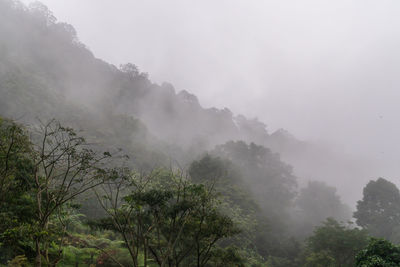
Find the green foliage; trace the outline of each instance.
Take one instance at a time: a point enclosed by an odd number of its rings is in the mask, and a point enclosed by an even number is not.
[[[212,153],[222,158],[230,160],[236,167],[238,171],[236,175],[240,177],[241,182],[231,182],[245,189],[247,196],[251,196],[253,203],[257,203],[257,208],[252,208],[256,213],[257,226],[251,227],[256,233],[252,243],[260,254],[265,258],[269,256],[286,257],[287,253],[285,247],[281,245],[288,239],[288,228],[290,224],[289,210],[291,209],[296,192],[296,178],[292,173],[291,167],[281,161],[278,154],[272,152],[267,148],[252,143],[247,145],[244,141],[230,142],[217,146]],[[249,201],[245,202],[240,200],[239,203],[250,203]]]
[[[399,230],[400,220],[400,193],[396,185],[382,178],[380,178],[375,181],[370,181],[363,190],[363,199],[357,202],[357,209],[354,214],[357,224],[367,230],[372,236],[384,238],[396,242],[400,241],[399,236],[400,228]]]
[[[391,267],[400,266],[400,248],[394,245],[387,240],[379,239],[372,238],[366,248],[358,253],[356,257],[356,265],[354,266],[361,267]]]
[[[299,195],[296,200],[296,205],[298,209],[295,215],[294,221],[293,232],[298,236],[303,238],[311,234],[314,227],[321,224],[326,218],[331,217],[339,221],[348,221],[351,217],[351,212],[349,207],[343,204],[336,192],[336,188],[329,186],[322,182],[314,181],[310,181],[307,186],[301,190]]]
[[[254,247],[254,241],[259,234],[264,230],[259,226],[263,223],[259,221],[263,217],[256,215],[260,210],[253,197],[250,188],[245,183],[238,168],[232,162],[206,154],[206,155],[191,164],[189,170],[191,180],[197,183],[204,183],[206,186],[211,187],[220,194],[222,201],[220,205],[225,214],[228,214],[241,230],[242,232],[224,243],[240,246],[242,249],[250,246]]]
[[[295,195],[296,179],[293,175],[291,167],[281,161],[278,154],[273,153],[267,148],[252,143],[248,145],[244,142],[240,141],[236,142],[230,141],[223,145],[217,146],[213,153],[219,156],[230,160],[239,167],[246,184],[250,187],[257,201],[262,204],[261,207],[265,212],[279,220],[279,216],[283,216],[290,206]]]
[[[306,257],[304,266],[307,267],[330,267],[341,266],[337,264],[336,263],[335,259],[331,256],[329,252],[325,251],[322,251],[318,252],[312,252]]]
[[[296,266],[290,259],[281,257],[270,256],[268,257],[267,266],[274,267],[287,267]]]
[[[35,257],[44,264],[74,266],[77,262],[107,266],[161,264],[232,266],[261,266],[268,257],[268,264],[274,266],[296,266],[300,245],[288,237],[289,218],[288,213],[296,194],[296,180],[289,165],[282,162],[277,154],[264,147],[239,141],[217,146],[211,154],[221,158],[207,155],[190,165],[190,181],[173,172],[164,170],[145,175],[107,171],[97,164],[100,159],[112,154],[99,152],[122,146],[129,159],[123,157],[107,162],[107,167],[126,166],[146,173],[160,166],[166,166],[176,159],[185,165],[204,151],[229,140],[247,139],[265,145],[270,137],[263,123],[240,116],[236,117],[227,109],[203,109],[195,96],[185,91],[176,94],[171,84],[156,85],[133,64],[129,63],[117,68],[98,59],[78,40],[76,31],[71,25],[60,23],[46,6],[36,3],[26,7],[17,0],[0,0],[0,114],[33,122],[32,118],[40,117],[45,120],[54,117],[72,127],[86,130],[81,134],[54,121],[43,126],[38,137],[36,130],[28,133],[22,126],[5,119],[0,119],[0,264],[11,262],[22,265],[25,260],[33,262]],[[333,197],[325,202],[320,196],[316,200],[304,199],[303,211],[314,221],[320,220],[319,215],[328,210],[329,203],[338,203],[331,189],[321,188],[315,191]],[[308,264],[330,264],[336,250],[325,243],[319,245],[327,248],[310,252],[307,258]],[[92,220],[108,213],[108,217],[91,224],[102,231],[88,229],[82,222],[86,220],[76,209],[76,201],[81,205],[80,210]],[[105,210],[99,213],[98,197]],[[102,179],[106,176],[110,178],[105,185]],[[91,192],[92,187],[96,189],[97,195]],[[322,238],[331,238],[335,235],[327,235]]]
[[[368,238],[366,231],[355,228],[349,228],[339,223],[335,219],[329,218],[322,224],[324,225],[316,228],[313,235],[308,238],[307,245],[305,262],[306,266],[354,266],[355,255],[368,244]]]
[[[206,154],[197,161],[193,161],[190,166],[188,171],[191,181],[195,183],[200,183],[214,188],[217,192],[221,194],[225,202],[228,202],[231,207],[238,207],[245,213],[248,215],[256,212],[259,208],[257,204],[256,204],[249,187],[245,182],[239,168],[230,161],[226,160]]]
[[[33,250],[29,239],[34,231],[34,218],[32,208],[33,200],[30,194],[33,182],[33,174],[34,164],[31,158],[32,154],[32,147],[26,131],[23,127],[9,120],[0,118],[0,223],[0,263],[8,260],[22,254],[31,255]]]
[[[219,240],[237,234],[238,230],[231,219],[218,210],[218,201],[214,192],[201,184],[193,184],[176,174],[168,171],[160,170],[145,176],[120,173],[119,177],[112,176],[109,186],[102,186],[102,191],[97,192],[99,199],[110,217],[102,220],[97,224],[105,228],[112,229],[120,233],[131,255],[134,266],[138,266],[139,250],[145,255],[146,260],[151,258],[160,265],[168,263],[188,265],[205,266],[210,259]]]
[[[228,247],[224,249],[220,248],[217,248],[214,250],[210,259],[209,266],[214,266],[218,267],[229,266],[242,267],[246,266],[246,262],[249,262],[249,258],[245,259],[240,253],[240,249],[236,247]]]
[[[97,153],[88,145],[83,137],[77,135],[72,128],[62,126],[59,122],[52,120],[47,123],[42,124],[38,132],[34,137],[35,143],[35,150],[33,156],[35,164],[34,174],[35,182],[32,191],[35,197],[35,201],[33,207],[37,230],[33,238],[35,242],[36,260],[36,264],[40,266],[43,255],[46,264],[54,264],[59,261],[62,253],[63,239],[66,233],[67,225],[72,222],[63,220],[67,217],[65,212],[67,208],[73,208],[72,201],[78,196],[102,183],[106,172],[103,168],[104,159],[109,158],[109,153]],[[49,254],[50,249],[54,247],[58,247],[57,252],[52,255]]]
[[[189,171],[190,176],[193,182],[197,183],[212,182],[210,183],[216,182],[222,179],[227,178],[233,180],[235,177],[230,170],[229,162],[225,161],[225,162],[219,158],[213,157],[207,154],[198,161],[193,161],[190,166]]]
[[[8,267],[29,267],[30,265],[26,256],[24,255],[19,255],[15,257],[15,258],[8,262]]]
[[[29,189],[33,182],[33,178],[32,176],[34,165],[31,158],[32,154],[32,146],[25,129],[21,126],[9,120],[1,119],[0,122],[0,205],[1,205],[15,194],[21,194]]]

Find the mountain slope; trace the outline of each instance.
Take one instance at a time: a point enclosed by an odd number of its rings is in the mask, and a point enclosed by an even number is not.
[[[339,192],[350,192],[349,201],[354,201],[358,194],[350,194],[357,185],[349,187],[347,181],[353,178],[360,178],[366,174],[357,166],[349,165],[347,159],[334,155],[328,151],[298,140],[289,134],[279,131],[269,134],[266,125],[256,119],[249,119],[241,115],[234,115],[229,109],[203,108],[195,95],[185,91],[176,92],[172,85],[166,83],[159,85],[152,83],[146,73],[141,73],[135,65],[127,64],[118,68],[97,58],[80,42],[73,27],[65,23],[60,23],[44,5],[37,2],[28,8],[18,1],[10,0],[0,0],[0,115],[31,123],[38,118],[45,120],[54,117],[67,123],[76,128],[90,130],[93,138],[108,136],[102,140],[125,140],[116,144],[126,150],[146,152],[144,158],[151,158],[153,152],[164,158],[161,162],[167,163],[171,159],[185,165],[204,151],[213,149],[215,145],[219,145],[231,140],[241,140],[269,147],[272,151],[280,153],[283,159],[294,166],[294,172],[305,178],[328,180],[330,184],[339,185]]]

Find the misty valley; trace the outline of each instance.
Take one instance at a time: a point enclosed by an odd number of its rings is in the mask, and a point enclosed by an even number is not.
[[[168,266],[227,267],[231,266],[278,267],[380,267],[400,266],[400,192],[393,177],[374,177],[373,165],[307,141],[302,141],[286,129],[270,131],[262,120],[238,114],[227,108],[204,107],[190,89],[177,91],[171,83],[155,83],[132,62],[116,66],[96,57],[79,38],[73,25],[59,21],[47,6],[39,2],[27,4],[17,0],[0,0],[0,266],[24,267],[29,266],[96,266],[137,267]]]

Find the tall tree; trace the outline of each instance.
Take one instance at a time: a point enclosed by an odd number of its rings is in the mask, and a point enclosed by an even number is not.
[[[102,206],[110,216],[100,221],[100,225],[115,230],[121,234],[131,256],[133,266],[139,266],[138,257],[141,252],[144,256],[144,264],[147,265],[147,259],[152,258],[159,266],[206,266],[207,262],[212,258],[218,241],[226,237],[236,234],[238,230],[231,219],[218,210],[216,194],[200,184],[193,184],[179,175],[168,171],[161,170],[148,175],[139,175],[133,174],[121,175],[116,173],[110,181],[101,186],[101,190],[96,191]]]
[[[329,218],[322,224],[324,225],[316,228],[313,235],[308,239],[305,266],[318,266],[341,267],[349,267],[354,266],[355,256],[358,252],[366,246],[368,242],[368,237],[366,231],[355,228],[354,229],[347,227],[331,218]]]
[[[53,120],[42,125],[35,137],[35,156],[34,183],[33,187],[35,198],[35,207],[37,232],[34,237],[36,254],[35,266],[41,266],[43,255],[48,265],[50,261],[48,252],[49,248],[49,223],[52,216],[55,216],[61,212],[64,205],[79,195],[97,186],[103,182],[105,172],[101,165],[102,161],[111,155],[107,152],[100,155],[91,149],[84,139],[76,134],[72,128],[64,127],[58,122]],[[60,250],[58,258],[62,255]]]
[[[261,229],[253,228],[257,231],[256,240],[257,248],[260,254],[265,257],[282,253],[280,244],[287,236],[289,221],[289,211],[293,204],[297,185],[296,178],[292,173],[292,168],[280,160],[279,154],[273,152],[269,149],[253,143],[247,144],[242,141],[230,141],[222,145],[217,146],[212,153],[233,162],[238,168],[241,174],[243,183],[249,187],[253,198],[260,208],[258,214],[263,224]]]
[[[259,202],[262,209],[271,216],[281,219],[286,216],[286,212],[291,205],[295,194],[295,190],[297,185],[296,178],[292,173],[292,168],[280,160],[279,154],[273,152],[267,148],[252,143],[248,144],[242,141],[234,142],[230,141],[225,144],[217,146],[213,153],[223,158],[230,160],[240,168],[244,180],[250,187],[255,197]]]
[[[10,259],[18,255],[23,255],[32,256],[33,252],[30,245],[30,238],[31,229],[30,225],[34,222],[34,217],[32,211],[33,200],[30,193],[33,185],[33,174],[34,164],[32,154],[33,149],[29,138],[28,133],[24,127],[10,120],[0,118],[0,265]]]
[[[0,116],[0,206],[5,202],[9,200],[10,194],[14,194],[17,191],[23,191],[32,184],[31,177],[32,179],[33,162],[31,157],[33,149],[26,130],[21,126],[9,120],[3,119]]]
[[[354,213],[354,216],[358,225],[369,231],[370,234],[376,237],[380,237],[395,241],[400,241],[399,237],[400,215],[400,193],[396,185],[385,179],[380,178],[375,181],[370,181],[363,190],[363,199],[357,202],[357,209]]]
[[[327,185],[323,182],[315,181],[310,181],[307,186],[301,190],[296,202],[297,210],[294,220],[296,223],[295,230],[295,234],[301,237],[305,237],[312,233],[314,227],[321,224],[326,218],[331,217],[339,221],[346,221],[350,220],[352,214],[350,209],[347,205],[343,204],[336,192],[336,188]]]

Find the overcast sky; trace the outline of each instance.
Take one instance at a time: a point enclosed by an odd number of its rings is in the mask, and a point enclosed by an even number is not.
[[[158,83],[165,81],[172,83],[178,91],[185,89],[197,95],[204,106],[228,107],[234,112],[258,118],[266,123],[270,131],[283,127],[302,139],[323,140],[335,145],[337,149],[389,162],[396,167],[400,148],[400,89],[400,1],[342,0],[287,1],[247,0],[112,0],[43,0],[59,20],[68,22],[76,28],[81,41],[87,45],[96,56],[116,65],[128,62],[136,64],[141,70],[149,73],[151,79]]]

